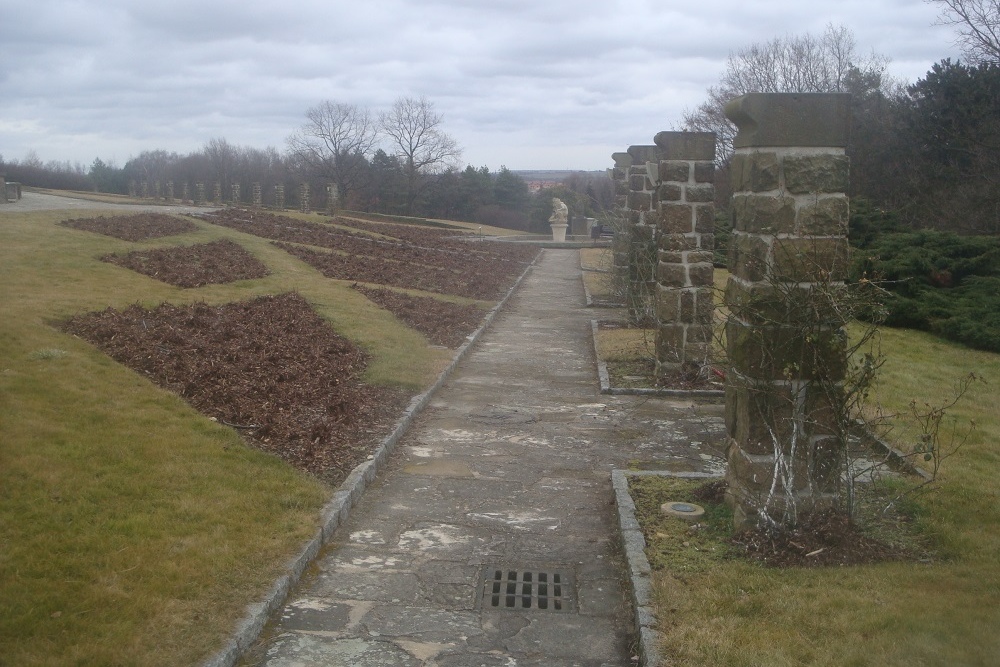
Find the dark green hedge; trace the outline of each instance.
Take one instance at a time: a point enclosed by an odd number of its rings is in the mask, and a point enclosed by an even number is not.
[[[852,204],[851,241],[855,247],[851,275],[852,280],[867,278],[878,282],[889,291],[887,325],[925,330],[978,349],[1000,352],[1000,236],[961,236],[950,232],[901,230],[891,216],[872,209],[861,202]]]

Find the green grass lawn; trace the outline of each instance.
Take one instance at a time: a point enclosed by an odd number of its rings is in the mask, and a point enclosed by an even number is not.
[[[246,447],[234,432],[207,419],[176,397],[115,362],[85,342],[58,331],[52,324],[74,314],[139,302],[145,305],[227,302],[297,289],[338,330],[374,355],[366,379],[419,391],[436,375],[451,353],[430,348],[426,341],[344,283],[329,280],[264,240],[199,222],[197,232],[135,244],[57,225],[69,212],[19,213],[0,213],[0,665],[194,665],[220,647],[250,604],[267,590],[286,561],[316,531],[319,511],[331,490],[275,458]],[[99,256],[142,248],[201,243],[221,238],[234,239],[268,265],[273,274],[263,279],[184,290],[98,260]]]
[[[673,665],[755,666],[812,665],[1000,665],[1000,481],[1000,403],[996,389],[1000,379],[1000,355],[974,351],[919,332],[884,329],[881,343],[887,356],[879,398],[888,412],[905,412],[910,400],[940,405],[952,394],[956,381],[971,370],[984,376],[990,384],[976,384],[952,413],[961,420],[975,419],[977,428],[962,450],[944,463],[938,488],[917,498],[916,527],[930,543],[934,556],[926,562],[902,562],[860,567],[770,569],[736,560],[723,560],[701,567],[657,571],[654,582],[664,653]],[[905,450],[914,431],[899,427],[892,435]]]

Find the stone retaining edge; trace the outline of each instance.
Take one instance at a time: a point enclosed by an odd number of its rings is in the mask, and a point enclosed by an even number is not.
[[[592,337],[597,364],[600,387],[600,393],[607,395],[641,395],[671,397],[708,398],[720,398],[725,396],[725,390],[691,390],[660,388],[631,388],[611,387],[606,363],[602,360],[598,350],[597,341],[599,320],[591,320]]]
[[[484,317],[478,329],[469,336],[431,387],[414,397],[391,433],[382,441],[368,460],[355,467],[321,511],[321,526],[315,535],[305,545],[301,552],[286,564],[285,571],[275,582],[263,599],[248,606],[246,615],[240,622],[226,645],[203,663],[202,667],[233,667],[259,638],[271,615],[282,606],[306,569],[333,535],[338,526],[346,521],[352,508],[362,496],[367,484],[373,481],[415,418],[426,406],[496,317],[535,266],[537,258],[525,270],[506,294]]]
[[[615,498],[619,528],[626,557],[634,616],[634,629],[638,638],[640,663],[644,667],[659,667],[663,660],[659,647],[660,635],[657,629],[658,623],[652,602],[651,568],[644,552],[646,543],[635,515],[635,504],[629,492],[628,480],[629,476],[668,476],[692,479],[717,479],[722,476],[711,473],[655,471],[636,471],[612,469],[612,482]]]

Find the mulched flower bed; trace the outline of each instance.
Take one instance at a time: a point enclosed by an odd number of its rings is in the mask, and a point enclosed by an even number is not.
[[[211,243],[188,246],[136,251],[123,255],[105,255],[101,260],[127,268],[175,286],[190,288],[211,284],[221,284],[247,279],[263,278],[270,273],[269,268],[240,245],[230,240],[220,240]]]
[[[216,306],[201,303],[183,307],[165,304],[150,310],[134,305],[122,311],[114,309],[78,316],[64,323],[64,329],[91,342],[114,359],[183,397],[196,409],[240,431],[254,445],[336,485],[369,454],[373,443],[389,431],[409,397],[404,391],[366,385],[360,380],[367,363],[367,353],[334,332],[300,295],[291,293]]]
[[[478,328],[485,312],[482,308],[472,305],[461,305],[443,301],[430,297],[414,296],[384,288],[372,288],[356,284],[351,286],[362,293],[371,300],[392,313],[396,318],[425,335],[431,343],[454,349],[463,344],[468,336]]]
[[[72,219],[61,222],[62,225],[76,229],[93,232],[129,241],[141,241],[197,231],[197,226],[190,221],[159,213],[138,213],[129,215],[78,219]]]

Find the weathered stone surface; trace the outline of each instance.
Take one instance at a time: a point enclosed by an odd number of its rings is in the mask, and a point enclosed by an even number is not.
[[[849,247],[847,239],[843,237],[822,237],[816,238],[803,237],[778,239],[774,241],[773,258],[773,275],[775,280],[797,283],[839,281],[846,277],[849,257]]]
[[[681,299],[682,290],[678,288],[665,286],[662,284],[657,284],[656,295],[657,317],[659,322],[668,323],[674,323],[679,321],[681,309]]]
[[[658,265],[657,274],[657,278],[659,283],[666,287],[670,287],[681,288],[687,286],[687,272],[686,267],[682,264],[670,264],[662,263]]]
[[[714,185],[707,184],[688,185],[685,192],[685,198],[687,202],[694,203],[714,203],[715,191]]]
[[[628,196],[627,201],[628,208],[634,211],[647,211],[651,208],[652,196],[650,192],[641,192],[631,191]]]
[[[616,152],[611,155],[616,167],[617,168],[625,169],[632,165],[632,157],[626,152]]]
[[[712,286],[714,278],[714,265],[710,262],[692,263],[688,264],[688,275],[689,283],[693,286]]]
[[[848,232],[849,214],[849,200],[844,196],[834,196],[821,198],[812,203],[802,206],[799,210],[797,228],[798,233],[805,235],[820,236],[846,236]]]
[[[661,131],[654,136],[654,143],[661,149],[664,159],[671,160],[706,161],[715,161],[716,137],[714,133],[708,132],[689,132]]]
[[[663,156],[662,150],[658,147],[654,145],[633,145],[626,150],[631,159],[631,165],[634,167],[640,167],[645,173],[645,165],[649,162],[658,162]]]
[[[687,234],[692,232],[693,228],[693,212],[690,206],[683,204],[676,204],[662,203],[659,208],[660,218],[659,231],[663,234]]]
[[[764,279],[767,273],[770,245],[758,236],[734,233],[730,240],[728,265],[731,274],[747,281],[756,282]]]
[[[655,351],[657,360],[666,363],[680,363],[684,361],[684,351],[685,329],[682,324],[664,324],[659,325],[656,330]]]
[[[789,234],[794,232],[796,219],[796,206],[795,199],[791,197],[776,197],[764,195],[748,194],[733,195],[732,202],[735,230],[755,234],[773,235],[780,234]]]
[[[741,375],[754,380],[770,381],[783,380],[820,380],[835,382],[842,380],[846,371],[846,336],[842,329],[801,329],[794,326],[760,326],[748,325],[730,317],[726,324],[727,349],[731,366]]]
[[[694,205],[695,219],[695,232],[699,234],[701,238],[699,247],[711,250],[714,246],[715,212],[714,204],[706,205]]]
[[[629,176],[629,187],[631,191],[643,191],[652,189],[645,174],[633,174]]]
[[[714,162],[708,161],[703,162],[696,162],[694,166],[694,179],[696,183],[714,183],[715,179],[715,166]]]
[[[734,192],[759,192],[770,191],[778,189],[780,168],[778,156],[775,152],[761,151],[739,152],[733,156],[730,167],[732,186]]]
[[[673,183],[664,183],[659,186],[658,191],[660,201],[667,201],[678,202],[682,201],[684,193],[684,188],[680,185]]]
[[[783,163],[785,186],[788,192],[795,194],[822,193],[842,193],[848,191],[849,163],[846,155],[823,154],[825,155],[786,156]]]
[[[659,180],[663,182],[688,183],[690,180],[691,167],[689,162],[683,161],[659,161]]]
[[[661,233],[659,237],[659,246],[662,250],[670,252],[676,252],[694,250],[699,247],[698,243],[699,239],[691,235],[677,234]]]
[[[712,326],[714,319],[714,312],[715,308],[714,297],[714,288],[710,286],[704,287],[696,287],[696,310],[694,320],[697,324]]]
[[[850,111],[850,95],[837,93],[752,93],[734,99],[727,104],[725,110],[727,117],[737,125],[739,131],[733,142],[734,148],[765,147],[845,147],[847,142]]]

